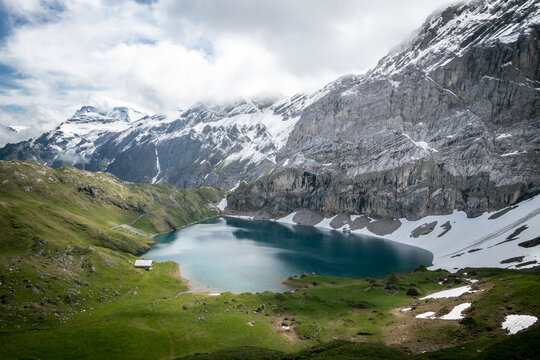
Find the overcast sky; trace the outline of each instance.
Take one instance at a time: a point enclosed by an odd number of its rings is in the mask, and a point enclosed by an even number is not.
[[[186,107],[198,101],[214,101],[221,102],[243,97],[288,95],[316,89],[344,74],[365,72],[393,48],[411,36],[429,14],[455,1],[446,0],[123,0],[0,0],[0,145],[25,139],[50,129],[73,114],[76,109],[85,104],[107,107],[130,104],[154,113],[171,114],[180,107]],[[7,130],[8,124],[29,128],[18,133]]]

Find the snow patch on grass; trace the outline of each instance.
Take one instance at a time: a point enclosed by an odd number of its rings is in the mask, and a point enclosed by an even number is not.
[[[458,297],[466,293],[473,292],[471,286],[467,285],[467,286],[460,287],[442,291],[431,294],[425,297],[421,298],[421,300],[428,299],[434,299],[447,298]]]
[[[435,312],[431,311],[416,315],[416,318],[423,319],[434,319]]]
[[[440,319],[447,320],[457,320],[465,318],[462,314],[462,312],[470,307],[471,307],[471,303],[464,303],[454,307],[451,311],[451,312],[446,315],[441,316]]]
[[[509,315],[505,317],[505,321],[501,325],[503,330],[508,330],[510,336],[533,325],[538,320],[537,317],[529,315]]]

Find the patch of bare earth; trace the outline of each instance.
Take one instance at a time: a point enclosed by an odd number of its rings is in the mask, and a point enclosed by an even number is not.
[[[293,343],[298,343],[302,341],[298,336],[295,330],[294,331],[294,326],[286,315],[277,317],[272,321],[272,325],[276,330],[279,334],[289,341]]]

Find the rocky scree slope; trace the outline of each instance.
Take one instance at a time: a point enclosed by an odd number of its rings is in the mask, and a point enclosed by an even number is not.
[[[477,1],[451,7],[429,18],[414,39],[401,50],[382,59],[372,71],[334,88],[303,111],[286,144],[276,157],[277,166],[268,174],[251,184],[242,184],[228,199],[229,211],[252,212],[262,209],[275,216],[289,213],[300,208],[307,208],[328,215],[343,213],[364,214],[377,218],[403,218],[416,219],[429,215],[447,214],[458,208],[473,217],[512,204],[535,195],[540,191],[540,132],[540,62],[539,51],[540,10],[537,1]]]

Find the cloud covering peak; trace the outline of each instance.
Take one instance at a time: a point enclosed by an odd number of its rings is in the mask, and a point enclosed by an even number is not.
[[[0,145],[33,136],[72,114],[81,105],[107,102],[132,103],[157,113],[163,113],[201,101],[226,101],[244,97],[287,95],[320,87],[343,74],[364,72],[375,65],[377,60],[402,41],[434,10],[449,3],[449,0],[384,1],[342,0],[329,1],[321,0],[227,0],[117,0],[1,0],[0,11],[4,24],[0,31],[0,126]],[[8,125],[29,126],[29,130],[17,133],[1,131]],[[23,111],[10,111],[14,107]]]

